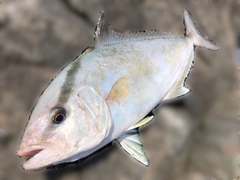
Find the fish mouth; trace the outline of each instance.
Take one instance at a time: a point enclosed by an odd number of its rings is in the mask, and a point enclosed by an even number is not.
[[[43,147],[35,146],[31,146],[31,147],[24,149],[19,149],[17,153],[20,157],[26,157],[26,161],[27,161],[33,157],[38,154],[43,150],[45,149]]]
[[[17,154],[21,157],[25,157],[30,158],[34,156],[43,150],[44,149],[37,149],[35,150],[25,151],[20,154],[19,153]]]
[[[17,153],[20,157],[32,157],[34,156],[43,150],[45,148],[38,146],[31,146],[31,147],[23,149],[19,149]]]
[[[59,149],[53,148],[54,147],[42,146],[29,146],[31,147],[21,148],[19,149],[17,153],[20,157],[25,157],[26,159],[26,160],[22,166],[25,171],[37,171],[45,169],[45,168],[50,166],[55,163],[58,162],[60,154]]]
[[[32,161],[35,157],[41,156],[42,152],[44,152],[45,148],[41,146],[30,146],[30,147],[22,149],[19,149],[17,153],[20,157],[25,157],[26,159],[25,163],[23,164],[23,168],[28,171],[35,170],[35,168],[27,167],[25,165]]]

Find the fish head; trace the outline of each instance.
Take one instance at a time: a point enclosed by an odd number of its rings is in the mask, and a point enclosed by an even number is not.
[[[38,102],[33,110],[24,133],[18,152],[18,156],[30,157],[23,165],[24,170],[37,170],[54,165],[62,163],[75,161],[88,155],[96,148],[100,145],[103,140],[107,137],[111,128],[111,122],[108,107],[104,98],[90,86],[85,85],[77,88],[73,91],[64,104],[57,104],[55,98],[45,101],[47,97],[55,97],[53,92],[52,96],[47,92],[41,96]]]

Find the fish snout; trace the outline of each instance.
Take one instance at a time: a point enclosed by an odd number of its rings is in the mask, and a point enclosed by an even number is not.
[[[27,147],[36,147],[40,145],[38,144],[42,141],[41,140],[40,138],[36,136],[34,137],[24,136],[19,147],[18,153],[19,151],[21,154],[22,150],[29,148]]]

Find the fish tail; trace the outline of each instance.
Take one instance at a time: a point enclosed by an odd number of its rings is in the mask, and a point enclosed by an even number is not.
[[[204,47],[210,50],[216,50],[220,49],[218,45],[211,40],[202,33],[199,30],[196,26],[193,20],[189,11],[185,9],[184,10],[184,18],[185,32],[185,36],[192,36],[193,38],[193,42],[194,46]]]

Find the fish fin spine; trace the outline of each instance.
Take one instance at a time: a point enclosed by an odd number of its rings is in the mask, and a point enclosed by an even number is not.
[[[219,50],[220,48],[219,46],[203,34],[197,27],[193,20],[189,11],[185,9],[184,10],[184,18],[185,32],[185,36],[192,36],[193,38],[193,42],[194,46],[204,47],[210,50]]]

